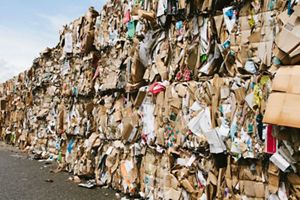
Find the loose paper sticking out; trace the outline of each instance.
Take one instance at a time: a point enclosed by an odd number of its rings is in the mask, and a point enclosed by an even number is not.
[[[254,102],[254,92],[252,92],[246,96],[245,99],[245,100],[250,108],[253,109],[254,105],[255,105]]]
[[[206,132],[205,135],[207,139],[210,146],[210,152],[213,153],[221,153],[225,151],[226,151],[226,147],[224,143],[219,136],[216,130],[215,129],[209,132]]]
[[[107,149],[106,154],[106,155],[110,155],[113,149],[113,147],[111,146]]]
[[[196,159],[196,156],[194,155],[193,154],[185,165],[186,167],[190,167]]]
[[[72,33],[65,33],[65,41],[64,52],[67,53],[72,53],[73,49],[73,43],[72,45],[73,40],[72,37]]]
[[[213,59],[210,60],[210,61],[205,64],[202,68],[200,68],[199,72],[206,74],[209,74],[209,71],[210,67],[212,64]]]
[[[200,19],[200,23],[202,23],[202,25],[200,29],[200,34],[201,42],[200,40],[201,51],[201,55],[203,54],[207,54],[207,50],[209,45],[208,42],[208,18],[201,17]]]
[[[81,183],[77,186],[83,187],[89,189],[91,189],[95,187],[96,185],[95,181],[94,180],[90,180],[85,183]]]
[[[256,71],[255,63],[252,61],[248,61],[245,63],[245,67],[246,71],[247,71],[254,74],[255,72],[256,74],[257,69]]]
[[[183,158],[177,158],[176,162],[178,165],[185,166],[187,162],[187,160]]]
[[[222,118],[221,120],[222,122],[221,126],[216,128],[216,132],[217,131],[219,136],[223,136],[224,138],[228,136],[230,131],[229,125],[227,125],[225,119]]]
[[[142,109],[143,115],[142,120],[143,124],[143,128],[142,132],[147,136],[147,142],[154,140],[155,136],[154,130],[155,132],[154,123],[154,106],[153,104],[148,102],[144,102],[142,105]]]
[[[200,171],[197,172],[197,177],[200,182],[202,186],[206,186],[207,183],[205,178],[204,177],[202,172]]]
[[[190,110],[194,111],[198,111],[201,110],[202,107],[201,106],[196,100],[190,108]]]
[[[224,19],[227,29],[229,32],[230,33],[231,33],[235,24],[236,20],[235,10],[234,10],[232,6],[225,8],[223,10]]]
[[[202,134],[206,132],[208,132],[212,129],[211,127],[211,123],[210,112],[209,108],[206,108],[206,109],[200,112],[197,116],[190,120],[190,121],[188,124],[189,129],[195,134],[198,136],[200,136],[200,134]]]
[[[61,73],[62,76],[66,76],[64,75],[68,74],[69,70],[70,70],[70,66],[69,61],[65,61],[62,68]]]
[[[159,0],[157,10],[157,17],[159,17],[165,14],[165,11],[167,7],[167,0]]]
[[[275,153],[272,157],[271,155],[270,161],[271,161],[279,168],[284,172],[290,165],[279,153]]]

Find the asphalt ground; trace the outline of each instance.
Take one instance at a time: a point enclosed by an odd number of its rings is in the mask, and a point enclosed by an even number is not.
[[[106,189],[97,187],[93,189],[89,189],[83,188],[72,182],[68,181],[68,177],[72,176],[65,172],[55,173],[51,172],[56,166],[54,162],[48,163],[29,159],[28,155],[12,147],[0,142],[0,200],[105,200],[107,199],[112,200],[117,199],[116,192],[111,189]]]

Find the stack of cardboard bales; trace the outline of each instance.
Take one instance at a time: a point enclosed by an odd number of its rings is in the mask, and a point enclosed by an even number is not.
[[[73,173],[76,177],[92,179],[97,186],[107,185],[124,193],[154,199],[300,199],[299,169],[300,125],[297,104],[299,97],[297,82],[299,66],[287,67],[282,65],[299,63],[299,22],[300,10],[296,0],[244,0],[240,1],[206,0],[113,1],[108,2],[99,13],[92,8],[84,16],[65,26],[61,32],[59,44],[54,48],[43,51],[30,69],[0,86],[1,107],[0,124],[2,139],[36,154],[38,158],[57,160],[61,168]],[[271,88],[274,72],[278,71]]]

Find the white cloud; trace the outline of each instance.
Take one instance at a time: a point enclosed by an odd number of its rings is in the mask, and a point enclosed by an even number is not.
[[[3,82],[24,71],[25,70],[30,68],[34,59],[40,55],[38,54],[47,47],[54,47],[58,43],[59,35],[59,31],[63,25],[67,24],[72,21],[72,20],[65,16],[61,15],[49,15],[41,14],[37,16],[43,24],[39,24],[41,29],[34,29],[29,26],[24,28],[19,27],[15,27],[11,28],[1,25],[0,26],[0,78],[0,82]],[[32,24],[37,26],[38,24]]]
[[[0,47],[1,45],[0,52],[0,81],[2,82],[9,79],[23,71],[31,67],[32,61],[40,55],[38,54],[48,46],[54,46],[58,40],[58,32],[55,37],[51,38],[42,32],[36,32],[24,30],[13,29],[0,25]]]

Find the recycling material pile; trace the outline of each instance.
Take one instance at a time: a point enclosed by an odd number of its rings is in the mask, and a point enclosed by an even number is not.
[[[35,154],[37,158],[55,160],[59,163],[60,170],[67,170],[82,181],[90,180],[85,186],[108,186],[127,194],[152,199],[266,199],[300,199],[300,109],[298,103],[300,99],[300,69],[297,65],[300,61],[300,6],[296,0],[237,0],[233,1],[217,0],[194,0],[122,1],[112,0],[107,3],[99,13],[93,7],[82,17],[63,27],[58,45],[54,48],[44,50],[34,62],[31,68],[0,86],[0,101],[1,105],[0,126],[2,140]]]

